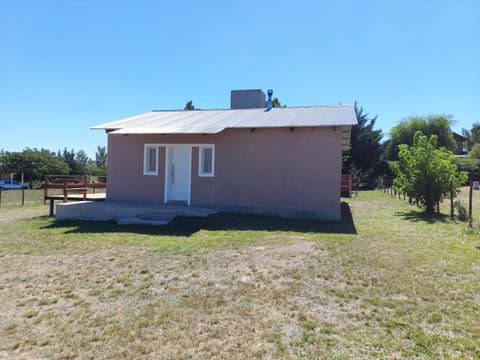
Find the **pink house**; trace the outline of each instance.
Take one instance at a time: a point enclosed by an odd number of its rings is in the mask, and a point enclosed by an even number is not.
[[[93,129],[104,129],[108,135],[108,174],[107,201],[126,201],[159,204],[168,203],[194,205],[230,212],[244,212],[291,217],[330,219],[340,220],[340,188],[342,149],[347,149],[350,141],[350,128],[357,123],[353,107],[349,105],[271,108],[271,91],[267,102],[262,90],[231,91],[231,109],[219,110],[155,111],[96,126]]]

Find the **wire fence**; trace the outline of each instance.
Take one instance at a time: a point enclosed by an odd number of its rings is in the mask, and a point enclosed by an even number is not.
[[[453,209],[454,217],[462,221],[468,221],[471,226],[473,225],[480,226],[480,188],[473,183],[469,186],[465,186],[460,188],[458,193],[454,195],[452,199],[448,198],[443,200],[439,205],[438,209],[440,214],[451,216],[452,207],[451,205],[453,202]],[[408,201],[408,197],[403,194],[398,192],[393,188],[389,186],[385,186],[379,189],[379,190],[392,197],[402,199]]]
[[[480,226],[480,189],[472,188],[472,199],[471,203],[472,211],[472,222]],[[461,206],[466,210],[468,215],[470,203],[470,187],[462,187],[460,193],[456,195],[455,201],[458,201]],[[455,208],[458,214],[458,207]]]

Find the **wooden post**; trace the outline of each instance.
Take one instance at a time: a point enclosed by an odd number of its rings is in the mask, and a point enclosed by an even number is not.
[[[437,202],[437,213],[440,214],[440,202]]]
[[[1,205],[1,200],[2,194],[2,190],[0,187],[0,207]]]
[[[451,185],[450,192],[450,215],[452,220],[454,217],[454,205],[453,196],[454,198],[453,192],[454,194],[453,189],[453,188]]]
[[[48,192],[48,175],[45,176],[44,189],[44,204],[46,203]]]
[[[25,190],[22,186],[22,206],[24,206],[25,198]]]
[[[470,181],[469,198],[469,227],[472,227],[472,220],[473,222],[472,213],[472,209],[473,191],[473,181]]]

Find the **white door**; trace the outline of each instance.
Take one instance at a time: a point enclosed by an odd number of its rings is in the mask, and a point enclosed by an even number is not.
[[[167,177],[166,181],[167,183],[167,201],[171,200],[174,201],[186,201],[189,205],[190,201],[190,182],[191,176],[190,172],[191,164],[191,148],[173,147],[168,150],[168,168],[166,173]]]

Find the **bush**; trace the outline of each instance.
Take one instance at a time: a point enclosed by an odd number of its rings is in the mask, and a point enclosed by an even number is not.
[[[469,153],[470,157],[480,160],[480,143],[476,143],[472,148]]]
[[[458,219],[461,221],[466,221],[468,217],[467,215],[467,211],[465,207],[459,200],[456,200],[454,204],[454,206],[458,214]]]

